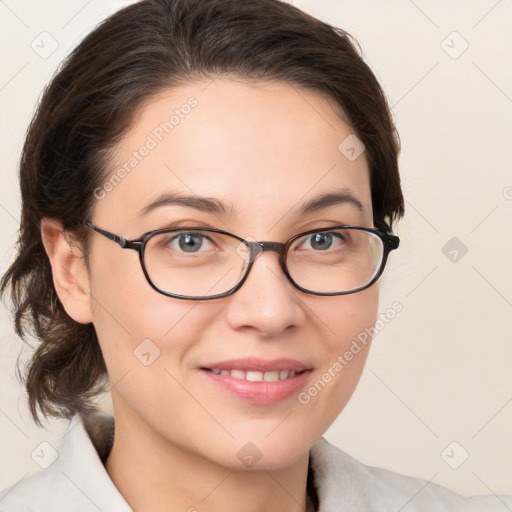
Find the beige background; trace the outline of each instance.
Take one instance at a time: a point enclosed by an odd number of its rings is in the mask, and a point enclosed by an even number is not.
[[[408,211],[397,232],[403,240],[400,251],[394,254],[381,285],[381,311],[386,311],[395,300],[404,308],[375,338],[372,352],[357,392],[342,415],[327,433],[327,438],[364,462],[432,480],[466,494],[512,492],[512,269],[512,171],[511,142],[512,108],[511,34],[512,0],[387,0],[294,0],[294,4],[332,24],[346,29],[359,40],[366,58],[388,93],[404,147],[400,165]],[[0,82],[2,182],[0,189],[0,272],[4,272],[13,255],[19,212],[16,167],[24,134],[40,92],[59,62],[98,21],[127,2],[118,0],[7,0],[0,2]],[[6,312],[0,311],[0,490],[39,467],[30,455],[43,440],[55,446],[65,425],[55,422],[47,423],[48,430],[35,429],[27,413],[24,397],[13,372],[22,344],[14,335]],[[470,457],[454,470],[466,455]]]

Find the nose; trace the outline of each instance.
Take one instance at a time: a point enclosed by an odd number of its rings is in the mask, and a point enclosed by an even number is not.
[[[298,296],[301,292],[293,287],[284,274],[279,262],[278,253],[265,251],[260,253],[254,262],[251,270],[245,282],[237,292],[227,298],[227,321],[233,329],[251,329],[266,337],[273,337],[287,330],[302,325],[305,319],[302,299]]]

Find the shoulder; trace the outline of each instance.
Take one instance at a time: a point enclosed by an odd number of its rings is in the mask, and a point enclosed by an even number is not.
[[[25,478],[0,493],[0,512],[70,512],[96,512],[100,510],[114,510],[121,512],[131,512],[130,508],[123,499],[110,479],[103,465],[101,449],[108,441],[108,425],[114,426],[111,417],[99,416],[95,424],[100,424],[101,428],[96,427],[95,432],[99,437],[93,441],[88,432],[88,421],[77,415],[71,421],[66,432],[57,447],[56,460],[47,468]]]
[[[322,512],[339,511],[341,505],[352,511],[378,510],[382,512],[401,510],[403,512],[423,512],[428,509],[438,512],[500,512],[512,506],[512,496],[494,496],[496,495],[464,497],[433,482],[403,475],[387,470],[365,465],[321,438],[313,447],[311,453],[311,463],[314,473],[314,480],[320,503]]]

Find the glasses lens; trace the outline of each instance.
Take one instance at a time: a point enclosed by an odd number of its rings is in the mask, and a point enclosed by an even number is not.
[[[151,281],[160,290],[171,294],[189,297],[207,297],[225,293],[237,285],[246,270],[247,251],[240,250],[241,241],[231,236],[215,232],[188,229],[186,230],[161,233],[152,236],[147,242],[144,257],[146,270]]]
[[[306,235],[297,239],[290,245],[287,255],[287,266],[289,274],[296,284],[309,291],[319,293],[335,293],[348,292],[363,287],[372,281],[378,272],[382,262],[384,250],[383,242],[379,236],[371,232],[355,229],[337,229],[330,231],[324,231]]]
[[[144,256],[145,268],[150,280],[156,288],[166,293],[192,298],[205,298],[224,294],[236,286],[244,276],[250,258],[247,246],[231,235],[198,229],[186,229],[155,234],[147,241]],[[315,293],[346,293],[364,287],[374,279],[381,267],[384,251],[384,244],[379,236],[371,232],[358,229],[345,228],[321,231],[299,237],[290,244],[287,253],[287,269],[293,281],[305,290]]]

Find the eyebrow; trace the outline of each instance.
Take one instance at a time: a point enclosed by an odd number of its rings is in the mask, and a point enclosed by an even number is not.
[[[171,192],[165,192],[159,196],[139,211],[138,216],[141,217],[162,206],[170,206],[174,205],[183,206],[210,213],[233,217],[237,216],[237,209],[232,205],[227,205],[218,199],[212,198],[202,197],[194,195],[183,195],[179,193]],[[327,193],[303,203],[296,214],[301,215],[306,215],[339,204],[351,204],[360,211],[365,211],[362,204],[347,188],[337,192]]]
[[[212,198],[201,197],[194,195],[184,195],[177,193],[167,192],[162,194],[139,211],[139,217],[146,215],[157,208],[164,206],[170,206],[174,205],[183,206],[196,209],[200,211],[204,211],[210,213],[222,215],[235,216],[237,211],[231,206],[227,206],[219,200]]]
[[[303,215],[311,213],[339,204],[350,204],[357,208],[360,212],[365,210],[361,202],[353,195],[349,189],[343,189],[339,191],[331,193],[327,193],[303,203],[298,212],[299,215]]]

